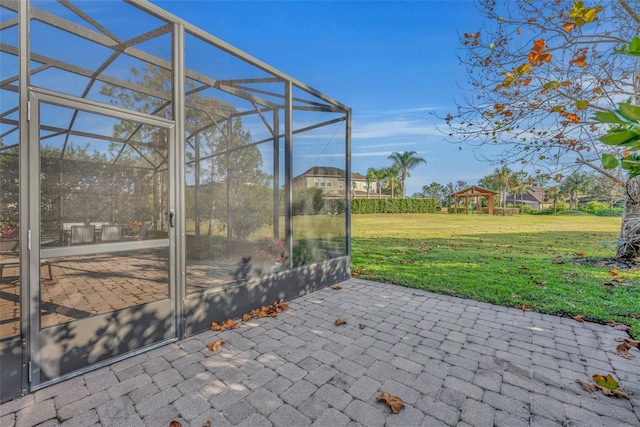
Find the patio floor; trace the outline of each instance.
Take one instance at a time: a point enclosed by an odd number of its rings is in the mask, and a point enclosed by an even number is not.
[[[55,259],[48,260],[50,265],[43,264],[41,268],[42,283],[41,288],[42,297],[41,316],[42,327],[47,327],[95,315],[119,310],[164,299],[169,298],[167,258],[163,251],[139,251],[128,253],[111,253]],[[187,267],[187,294],[235,285],[238,281],[239,269],[245,272],[242,279],[260,278],[262,272],[251,269],[247,272],[241,261],[231,260],[199,261],[189,260]],[[0,283],[0,339],[19,335],[19,288],[20,288],[18,263],[4,267]],[[49,265],[51,273],[53,280],[49,278]]]
[[[212,426],[446,426],[640,426],[640,351],[633,360],[615,355],[616,337],[627,337],[626,333],[601,325],[513,309],[386,284],[352,279],[341,284],[342,290],[327,288],[290,301],[289,310],[273,318],[255,319],[234,330],[222,332],[207,331],[52,386],[0,406],[0,426],[68,425],[168,426],[172,420],[199,427],[210,421]],[[614,374],[631,399],[610,397],[586,391],[576,380],[591,382],[592,374]],[[383,390],[402,398],[406,406],[397,416],[375,399]],[[206,344],[219,338],[226,341],[218,352],[209,351]],[[338,316],[346,319],[346,325],[335,326]]]

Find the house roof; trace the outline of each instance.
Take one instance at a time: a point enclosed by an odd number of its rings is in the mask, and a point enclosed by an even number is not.
[[[451,195],[458,196],[485,196],[498,194],[497,192],[478,186],[474,185],[463,189],[456,192]]]
[[[346,174],[344,169],[342,169],[335,167],[316,166],[311,168],[302,174],[299,175],[293,178],[295,179],[304,176],[330,177],[334,177],[345,178]],[[366,177],[358,173],[352,172],[351,177],[352,180],[366,180]]]
[[[543,203],[543,192],[541,188],[530,188],[527,192],[522,194],[523,195],[517,194],[509,194],[506,199],[508,203],[517,203],[522,201],[524,203]]]

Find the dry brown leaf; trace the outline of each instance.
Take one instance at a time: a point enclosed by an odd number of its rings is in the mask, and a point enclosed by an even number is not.
[[[528,267],[524,265],[520,265],[519,268],[522,269],[528,269]]]
[[[580,323],[584,322],[584,319],[582,315],[577,315],[579,316],[574,316],[574,320],[578,321],[576,322],[582,322]]]
[[[359,324],[359,329],[361,329],[361,330],[365,328],[365,325],[363,324]]]
[[[203,427],[211,427],[212,424],[211,421],[207,420],[209,421],[206,421],[203,425]]]
[[[590,383],[585,382],[581,381],[578,381],[585,390],[589,392],[595,392],[597,388],[596,387],[596,386]]]
[[[631,328],[628,325],[624,324],[618,324],[614,326],[614,330],[615,329],[623,331],[627,331]]]
[[[334,285],[333,284],[332,289],[337,290],[341,290],[342,288],[342,286],[338,285]]]
[[[614,268],[610,270],[610,274],[613,276],[617,276],[619,274],[619,270],[618,269],[614,267]]]
[[[635,319],[640,319],[640,314],[634,313],[632,313],[628,316]]]
[[[626,339],[622,337],[618,337],[614,338],[614,341],[618,342],[622,342],[626,341]]]
[[[211,329],[213,331],[222,331],[236,328],[240,327],[238,323],[231,319],[228,319],[221,323],[217,321],[212,322]]]
[[[346,319],[342,318],[337,318],[335,321],[335,325],[337,326],[342,325],[347,323]]]
[[[522,311],[524,312],[531,311],[533,310],[526,305],[528,304],[522,304]]]
[[[625,342],[623,342],[616,347],[616,354],[622,357],[629,359],[636,357],[632,354],[628,351],[632,348]]]
[[[182,427],[182,424],[180,422],[173,420],[169,425],[169,427]]]
[[[401,398],[397,396],[392,395],[386,392],[382,392],[382,394],[375,399],[378,401],[384,401],[394,414],[399,414],[400,410],[404,408],[404,404]]]
[[[245,322],[250,321],[254,316],[252,314],[248,313],[242,316],[242,320]]]
[[[214,341],[208,344],[207,347],[210,351],[218,351],[221,347],[224,342],[224,340],[216,340],[218,341]]]
[[[611,390],[611,393],[617,397],[623,397],[629,399],[629,396],[627,392],[623,390],[617,389],[613,389],[615,390]]]
[[[628,339],[626,341],[631,347],[635,347],[639,349],[640,351],[640,340]]]

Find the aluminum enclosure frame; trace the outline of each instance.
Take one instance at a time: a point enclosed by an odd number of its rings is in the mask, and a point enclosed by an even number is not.
[[[0,114],[0,169],[17,158],[19,175],[8,177],[16,183],[17,192],[0,188],[0,223],[18,223],[17,262],[0,250],[0,263],[16,264],[17,278],[0,280],[0,307],[15,307],[17,318],[2,314],[1,322],[15,324],[15,334],[0,332],[0,403],[207,329],[213,320],[237,318],[248,311],[279,299],[289,299],[350,278],[351,109],[343,104],[145,0],[124,0],[113,6],[142,16],[138,28],[124,22],[131,16],[108,14],[90,6],[101,2],[85,1],[0,0],[0,60],[6,61],[0,74]],[[41,190],[43,160],[41,149],[54,147],[61,163],[73,161],[74,141],[110,144],[108,150],[94,154],[105,171],[126,168],[125,151],[140,161],[134,167],[169,176],[167,192],[152,197],[163,217],[152,218],[159,240],[138,240],[65,247],[64,237],[56,237],[46,247]],[[44,325],[45,287],[40,267],[42,261],[157,249],[168,249],[168,295],[164,301],[153,301]],[[323,201],[316,188],[297,193],[292,186],[293,177],[307,169],[304,158],[330,163],[345,170],[345,192],[341,200]],[[113,319],[132,329],[154,321],[160,329],[143,339],[117,331],[101,354],[89,337],[69,334],[71,330],[107,330]],[[40,353],[47,339],[70,352],[54,375],[40,375]],[[155,124],[168,133],[169,149],[165,158],[139,138],[146,126]],[[82,127],[84,113],[131,121],[134,126],[114,125],[113,130]],[[74,112],[66,118],[41,109],[39,103],[57,103]],[[78,44],[56,50],[52,34]],[[72,280],[59,264],[52,268],[57,279]],[[274,245],[278,248],[275,266],[271,257]],[[61,141],[59,146],[47,146],[46,140]],[[17,217],[7,214],[17,205]],[[62,214],[55,220],[63,226]]]

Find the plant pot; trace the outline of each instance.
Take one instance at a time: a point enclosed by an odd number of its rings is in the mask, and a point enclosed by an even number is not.
[[[0,241],[0,252],[15,251],[19,250],[18,249],[19,243],[19,239],[13,239],[9,240],[4,240]]]

